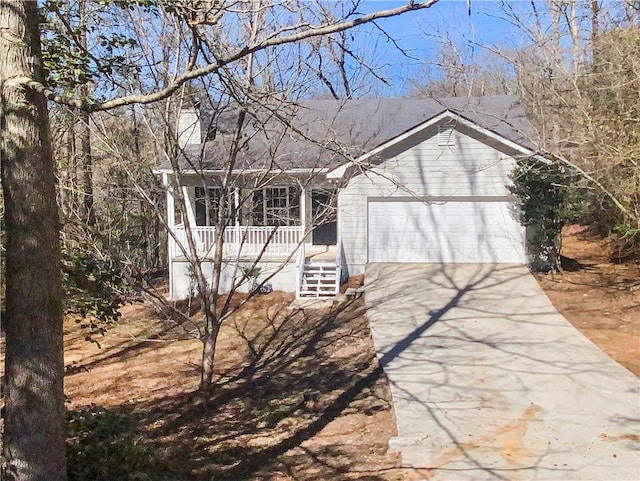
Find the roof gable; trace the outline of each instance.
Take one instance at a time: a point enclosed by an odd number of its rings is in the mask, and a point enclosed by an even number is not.
[[[536,154],[535,146],[531,140],[524,138],[524,141],[516,142],[487,128],[481,126],[457,112],[447,109],[433,117],[394,137],[387,140],[371,150],[360,156],[353,162],[347,162],[339,167],[332,170],[327,174],[327,178],[339,178],[343,176],[349,167],[356,165],[361,165],[369,161],[377,156],[381,156],[375,163],[380,163],[383,159],[381,154],[407,139],[436,126],[443,125],[451,126],[455,129],[459,126],[463,126],[470,130],[499,143],[525,156],[532,156]],[[434,135],[437,135],[438,130],[434,130]]]

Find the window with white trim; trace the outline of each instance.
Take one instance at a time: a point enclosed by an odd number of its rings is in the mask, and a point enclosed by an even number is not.
[[[195,214],[197,226],[212,226],[216,224],[221,201],[222,189],[218,187],[208,187],[210,188],[195,187]],[[233,191],[227,195],[226,202],[226,214],[225,219],[228,225],[234,218],[235,206]]]
[[[455,130],[453,125],[439,125],[438,128],[438,146],[455,146]]]
[[[300,191],[296,187],[290,186],[276,186],[272,187],[265,187],[254,192],[253,197],[253,206],[252,213],[253,225],[268,226],[280,226],[299,225],[300,221],[300,210],[299,201]]]

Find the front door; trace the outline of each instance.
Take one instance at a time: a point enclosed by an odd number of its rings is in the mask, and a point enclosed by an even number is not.
[[[336,207],[337,191],[333,190],[314,190],[311,195],[312,205],[312,220],[313,224],[312,241],[312,245],[337,245],[337,224],[336,219],[337,211]]]

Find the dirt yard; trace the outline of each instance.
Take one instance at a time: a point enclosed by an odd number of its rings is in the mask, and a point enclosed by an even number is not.
[[[74,324],[67,326],[66,387],[70,409],[77,411],[95,406],[124,418],[136,420],[133,427],[155,454],[163,475],[171,479],[206,480],[401,480],[397,456],[386,454],[387,441],[394,433],[388,390],[375,359],[360,299],[333,310],[293,312],[286,309],[293,297],[278,292],[255,298],[222,330],[218,344],[217,386],[208,393],[197,394],[200,342],[189,338],[184,329],[156,321],[151,311],[136,305],[123,309],[124,321],[102,339],[102,347],[87,343]]]
[[[638,376],[640,376],[640,264],[616,264],[611,262],[611,246],[604,240],[593,234],[588,227],[578,226],[571,226],[564,231],[562,253],[567,259],[564,273],[555,275],[547,274],[537,276],[539,282],[558,310],[578,329],[612,358]]]

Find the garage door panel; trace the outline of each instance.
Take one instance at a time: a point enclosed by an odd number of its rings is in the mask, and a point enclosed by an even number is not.
[[[510,204],[506,202],[458,201],[434,203],[414,201],[369,201],[369,224],[368,228],[369,262],[474,262],[525,263],[524,240],[524,230],[510,213]]]

